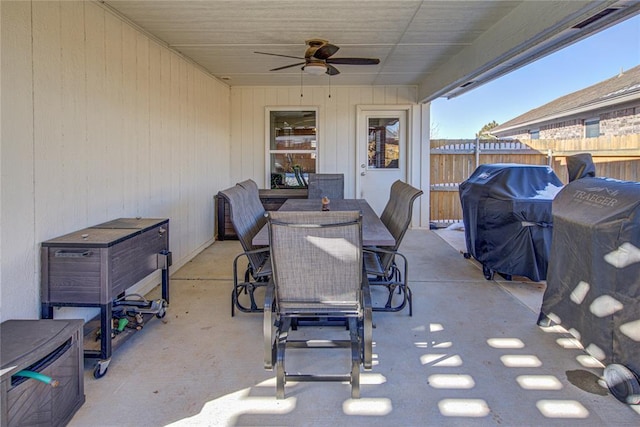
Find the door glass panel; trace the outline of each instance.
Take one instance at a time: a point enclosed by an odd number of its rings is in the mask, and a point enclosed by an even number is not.
[[[399,118],[374,118],[370,117],[368,120],[368,169],[398,169],[400,156],[400,137],[400,123]]]

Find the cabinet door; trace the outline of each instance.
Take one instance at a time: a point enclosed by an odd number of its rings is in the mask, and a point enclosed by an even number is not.
[[[317,126],[317,109],[313,107],[291,107],[275,108],[267,107],[266,112],[266,119],[267,127],[266,131],[267,149],[266,169],[267,173],[266,182],[270,183],[270,188],[295,188],[306,187],[309,173],[315,173],[317,169],[318,139]]]

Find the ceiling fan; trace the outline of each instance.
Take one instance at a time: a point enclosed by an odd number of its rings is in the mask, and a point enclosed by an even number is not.
[[[304,60],[304,62],[296,63],[272,69],[269,71],[277,71],[302,65],[302,70],[310,74],[320,75],[325,73],[331,76],[340,74],[339,70],[331,64],[360,65],[374,65],[379,64],[380,60],[376,58],[331,58],[340,48],[330,43],[326,40],[320,39],[311,39],[304,42],[308,45],[304,57],[300,57],[263,52],[253,52],[259,54],[284,57]]]

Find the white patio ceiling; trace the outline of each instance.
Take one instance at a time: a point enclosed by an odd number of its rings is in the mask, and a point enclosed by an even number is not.
[[[300,66],[274,72],[269,69],[299,62],[295,59],[254,54],[259,51],[299,57],[304,57],[305,39],[324,38],[341,48],[333,57],[371,57],[380,59],[380,65],[335,65],[342,73],[333,77],[304,75],[304,85],[332,85],[418,85],[421,102],[441,96],[455,96],[639,12],[640,2],[624,0],[594,1],[544,1],[540,0],[510,1],[346,0],[274,0],[144,1],[106,0],[104,5],[232,86],[275,86],[300,84],[301,75]]]

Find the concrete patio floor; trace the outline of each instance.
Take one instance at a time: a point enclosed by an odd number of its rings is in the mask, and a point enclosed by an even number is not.
[[[262,368],[262,315],[253,313],[239,313],[230,317],[231,262],[240,249],[238,241],[216,242],[171,276],[171,305],[164,321],[153,320],[115,352],[107,374],[97,381],[92,374],[94,360],[85,360],[85,403],[70,422],[69,426],[267,426],[456,426],[481,425],[526,426],[554,425],[561,426],[640,426],[640,408],[619,403],[598,381],[603,368],[580,348],[562,328],[538,328],[536,322],[545,284],[522,281],[486,281],[478,264],[459,254],[464,248],[464,232],[447,230],[409,230],[401,247],[410,262],[410,282],[414,297],[414,313],[374,313],[374,368],[362,374],[361,399],[351,399],[348,383],[287,383],[285,400],[275,400],[275,374]],[[289,371],[347,373],[349,354],[343,350],[317,351],[294,350],[286,352]],[[344,333],[344,328],[304,328],[296,332],[304,337],[316,332],[329,336]],[[374,300],[385,297],[383,290],[374,288]]]

